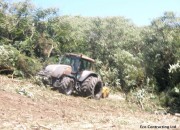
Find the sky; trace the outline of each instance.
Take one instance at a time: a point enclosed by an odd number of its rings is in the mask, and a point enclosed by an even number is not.
[[[172,11],[178,16],[180,16],[180,0],[32,0],[33,3],[38,7],[46,8],[51,7],[59,8],[59,14],[62,15],[70,15],[91,16],[97,16],[101,17],[112,16],[122,16],[126,18],[131,20],[132,22],[138,26],[140,26],[149,25],[153,19],[162,16],[165,11]]]

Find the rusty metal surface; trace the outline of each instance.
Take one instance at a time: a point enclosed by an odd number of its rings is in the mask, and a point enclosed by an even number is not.
[[[64,54],[66,55],[73,56],[80,57],[86,60],[93,62],[95,62],[95,60],[85,55],[81,54],[68,53]]]

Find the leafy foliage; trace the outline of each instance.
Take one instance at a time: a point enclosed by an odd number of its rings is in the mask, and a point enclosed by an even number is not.
[[[144,69],[141,65],[141,59],[132,55],[132,54],[127,51],[123,50],[117,50],[115,56],[114,54],[115,62],[117,65],[119,71],[119,75],[121,78],[121,84],[125,91],[130,91],[130,89],[132,89],[136,87],[142,87],[143,81],[144,83],[145,75]]]
[[[24,55],[20,54],[18,50],[11,46],[5,45],[4,46],[0,46],[0,72],[11,73],[17,76],[24,76],[28,77],[36,74],[39,69],[40,71],[41,66],[40,62],[36,59],[31,58]]]
[[[180,46],[180,18],[172,12],[165,12],[164,15],[153,20],[150,26],[142,27],[138,27],[123,17],[108,17],[104,18],[96,17],[66,16],[58,16],[58,9],[50,8],[45,9],[37,8],[28,0],[13,3],[9,3],[4,0],[0,0],[0,72],[4,72],[6,70],[10,70],[10,72],[18,75],[25,76],[35,75],[37,71],[41,68],[42,64],[46,64],[50,62],[55,62],[58,58],[56,57],[67,52],[82,53],[96,59],[96,67],[102,78],[105,84],[124,91],[125,93],[134,92],[145,89],[148,93],[165,93],[169,99],[167,99],[165,104],[172,107],[174,103],[179,107],[178,96],[173,96],[179,90],[180,76],[179,72]],[[172,108],[180,111],[176,106]]]
[[[14,68],[16,63],[18,59],[16,58],[19,56],[19,52],[14,48],[6,45],[4,46],[0,46],[0,67],[2,72],[4,67],[5,70],[9,68],[11,70]]]

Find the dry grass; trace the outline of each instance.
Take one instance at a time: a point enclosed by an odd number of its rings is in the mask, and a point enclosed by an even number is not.
[[[112,129],[116,130],[121,129],[138,130],[140,127],[140,125],[176,125],[178,128],[180,123],[180,118],[170,115],[159,115],[141,110],[139,106],[134,103],[130,102],[126,102],[121,94],[111,95],[107,98],[99,100],[93,100],[80,97],[67,96],[59,93],[57,91],[53,91],[49,88],[41,87],[37,85],[31,83],[31,80],[24,80],[10,79],[4,76],[0,76],[0,123],[0,129],[13,129],[22,130],[26,129],[43,130],[47,129],[48,130],[71,129],[69,130],[89,129],[106,130]]]

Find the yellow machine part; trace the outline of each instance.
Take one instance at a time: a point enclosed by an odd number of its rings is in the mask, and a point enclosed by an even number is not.
[[[110,88],[105,86],[104,86],[102,90],[102,98],[107,98],[108,97],[110,92]]]

